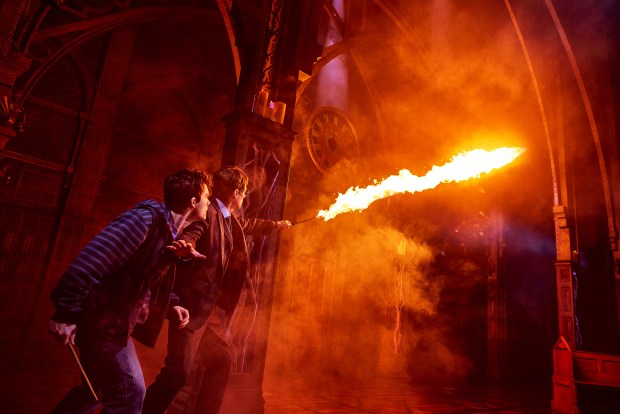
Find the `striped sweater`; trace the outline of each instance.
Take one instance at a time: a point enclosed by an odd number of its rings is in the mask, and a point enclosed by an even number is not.
[[[150,210],[146,208],[135,208],[127,211],[118,217],[91,240],[80,252],[74,261],[68,268],[52,292],[51,299],[57,312],[51,318],[58,322],[75,324],[79,321],[83,301],[94,286],[99,284],[107,277],[117,271],[123,264],[127,262],[145,240],[154,218]],[[166,208],[164,203],[159,203],[152,200],[147,200],[136,206],[148,205],[163,213],[171,231],[173,239],[177,237],[178,232],[173,223],[170,211]]]

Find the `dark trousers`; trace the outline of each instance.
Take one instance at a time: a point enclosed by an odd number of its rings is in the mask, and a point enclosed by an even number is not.
[[[221,405],[231,369],[231,359],[227,343],[209,328],[203,327],[194,332],[185,329],[177,330],[170,329],[168,337],[168,353],[164,362],[164,366],[151,386],[147,390],[142,414],[163,414],[183,387],[187,383],[197,351],[200,347],[199,357],[201,380],[196,406],[196,412],[201,414],[218,413]]]
[[[202,327],[196,331],[192,331],[188,329],[176,329],[169,325],[168,336],[168,344],[167,355],[164,361],[164,366],[156,378],[152,385],[147,388],[142,414],[163,414],[167,409],[174,399],[176,395],[186,384],[190,374],[192,366],[205,326]]]
[[[145,394],[145,385],[141,369],[132,340],[128,339],[127,345],[118,351],[101,350],[85,347],[80,348],[80,358],[86,373],[99,397],[104,408],[102,413],[111,414],[140,414]],[[96,402],[90,390],[86,384],[82,384],[71,389],[52,411],[52,414],[87,414],[95,412],[100,408],[101,404]]]
[[[201,382],[197,399],[195,412],[202,414],[215,414],[219,413],[231,371],[232,361],[228,344],[212,330],[208,328],[203,335],[199,351],[200,358]]]

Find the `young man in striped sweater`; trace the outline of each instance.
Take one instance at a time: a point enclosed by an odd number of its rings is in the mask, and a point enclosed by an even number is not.
[[[139,414],[142,408],[145,386],[140,365],[130,335],[149,346],[154,346],[165,317],[170,319],[172,325],[182,329],[189,321],[188,310],[178,305],[178,299],[171,294],[174,280],[174,255],[167,250],[173,249],[177,255],[194,249],[191,245],[171,247],[184,223],[205,219],[208,205],[210,177],[201,171],[185,169],[164,179],[164,203],[148,200],[140,203],[117,218],[97,235],[84,247],[53,289],[51,299],[56,310],[50,322],[49,330],[62,344],[77,344],[83,366],[107,413]],[[99,407],[86,384],[72,389],[54,409],[52,413],[92,413]]]

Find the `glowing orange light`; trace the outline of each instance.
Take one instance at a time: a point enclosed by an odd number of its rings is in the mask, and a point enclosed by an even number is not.
[[[478,149],[463,153],[453,157],[451,161],[441,166],[435,166],[422,177],[413,175],[406,169],[400,170],[399,174],[391,176],[375,184],[363,188],[351,187],[343,194],[339,194],[335,202],[326,210],[320,210],[317,216],[327,221],[342,213],[363,210],[375,201],[398,194],[407,193],[415,193],[434,188],[441,183],[458,182],[478,177],[482,174],[507,165],[523,153],[526,149],[518,147],[505,147],[490,151]]]

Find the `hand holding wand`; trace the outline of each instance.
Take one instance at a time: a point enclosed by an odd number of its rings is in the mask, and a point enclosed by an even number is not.
[[[96,402],[99,402],[99,398],[94,390],[92,385],[84,369],[78,356],[72,343],[69,341],[67,345],[71,352],[84,380],[88,386]]]

